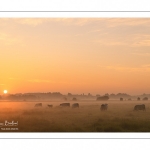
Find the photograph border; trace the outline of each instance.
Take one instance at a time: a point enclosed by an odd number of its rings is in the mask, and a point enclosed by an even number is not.
[[[82,10],[74,11],[44,11],[46,10],[40,11],[19,11],[15,10],[17,11],[0,11],[0,18],[48,18],[63,18],[61,17],[68,18],[116,18],[150,18],[150,11],[133,11],[129,10],[125,11],[80,11]],[[73,133],[75,132],[69,133],[43,133],[39,132],[33,133],[29,132],[25,133],[23,132],[16,133],[12,132],[8,133],[9,132],[0,132],[0,139],[150,139],[150,133],[127,133],[129,132],[123,133],[92,133],[83,133],[85,132],[77,133]]]

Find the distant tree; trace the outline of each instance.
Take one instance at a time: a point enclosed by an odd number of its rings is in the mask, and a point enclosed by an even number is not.
[[[143,100],[148,100],[148,97],[144,97]]]
[[[107,94],[106,92],[105,96],[109,96],[108,92]]]
[[[116,95],[112,93],[112,94],[109,95],[111,96],[116,96]]]
[[[105,95],[103,96],[97,97],[96,101],[97,100],[108,100],[109,98],[110,97]]]
[[[92,96],[89,92],[88,95],[88,96]]]
[[[63,100],[67,101],[67,98],[65,97],[63,97]]]
[[[131,96],[125,93],[119,93],[115,96],[120,97],[122,97],[127,98]]]
[[[52,96],[55,96],[58,97],[63,95],[59,92],[54,92],[53,91]]]
[[[72,94],[70,93],[68,93],[68,96],[72,96]]]
[[[100,94],[97,94],[96,97],[100,97]]]

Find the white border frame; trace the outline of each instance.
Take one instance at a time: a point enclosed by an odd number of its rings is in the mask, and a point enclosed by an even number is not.
[[[96,12],[74,12],[70,11],[66,12],[57,11],[53,12],[48,11],[46,12],[22,12],[1,12],[0,10],[0,18],[150,18],[150,11],[140,12],[125,12],[121,11],[115,12],[100,12],[102,11]]]
[[[110,133],[104,132],[106,133],[96,132],[92,133],[94,132],[89,133],[83,132],[77,133],[73,132],[69,133],[65,132],[61,133],[57,132],[50,132],[42,133],[38,132],[34,133],[28,132],[13,133],[1,132],[0,135],[0,139],[33,139],[150,139],[150,133],[134,133],[128,132]]]
[[[104,18],[150,18],[149,4],[150,2],[148,1],[138,0],[125,0],[127,1],[121,0],[107,0],[96,0],[92,1],[88,0],[84,1],[78,0],[74,1],[74,5],[71,4],[71,7],[69,7],[70,3],[73,2],[72,0],[53,0],[50,2],[47,0],[28,0],[22,3],[22,1],[18,0],[5,0],[1,6],[0,7],[0,18],[56,18],[95,18],[99,17]],[[18,133],[14,133],[0,132],[0,139],[28,139],[32,138],[35,139],[40,138],[44,139],[47,138],[56,139],[54,138],[61,139],[106,139],[142,139],[149,139],[150,137],[150,133],[132,133],[128,132],[124,133],[87,133],[83,132],[79,133],[66,133],[68,132],[62,133],[53,133],[55,132],[47,133],[38,133],[40,132],[32,133],[27,132],[25,133],[20,132]],[[47,10],[51,10],[52,11],[47,11]],[[73,10],[74,11],[69,11],[69,10]],[[31,12],[26,12],[26,11],[30,11]]]

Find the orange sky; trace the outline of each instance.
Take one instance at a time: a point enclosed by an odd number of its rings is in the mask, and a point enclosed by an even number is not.
[[[4,18],[0,18],[0,94],[2,94],[4,89],[8,89],[9,93],[40,92],[60,92],[63,94],[70,92],[74,94],[89,93],[93,94],[118,93],[120,92],[132,94],[137,94],[150,93],[150,23],[150,19],[146,18],[121,18],[69,18],[71,19],[63,18],[38,18],[34,19],[30,18],[13,18],[9,19]]]

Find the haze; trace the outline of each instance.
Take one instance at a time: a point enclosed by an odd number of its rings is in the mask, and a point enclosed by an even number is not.
[[[69,92],[74,93],[90,93],[94,94],[115,93],[121,92],[125,93],[134,94],[150,93],[150,80],[149,76],[150,72],[150,19],[146,18],[99,18],[33,18],[10,18],[12,19],[1,18],[0,23],[0,95],[6,90],[11,93],[38,92],[54,92],[58,91],[64,94]]]

